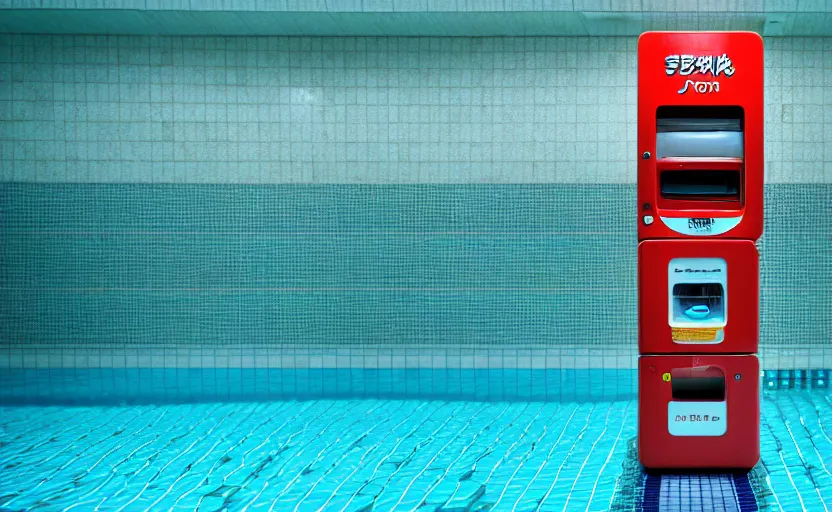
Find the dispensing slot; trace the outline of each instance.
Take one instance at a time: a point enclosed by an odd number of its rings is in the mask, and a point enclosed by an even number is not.
[[[689,344],[708,344],[724,342],[724,330],[728,321],[728,298],[727,279],[728,271],[726,259],[721,258],[672,258],[668,266],[667,308],[669,325],[674,343]]]
[[[724,290],[721,283],[678,283],[673,286],[673,319],[677,322],[696,322],[715,321],[719,323],[724,323]]]
[[[711,371],[706,372],[710,375],[695,376],[696,372],[691,370],[690,375],[685,375],[673,376],[671,381],[672,385],[672,400],[695,401],[723,401],[725,398],[725,378],[721,371]]]
[[[684,199],[706,199],[710,198],[720,200],[738,200],[740,191],[740,174],[736,171],[687,170],[683,171],[665,171],[660,174],[660,186],[662,197]]]
[[[657,140],[656,155],[657,159],[678,157],[723,158],[743,158],[744,151],[743,130],[743,110],[739,107],[660,107],[657,112]]]
[[[660,107],[657,111],[657,128],[656,151],[660,198],[658,205],[669,208],[697,209],[696,203],[715,201],[723,203],[720,207],[735,209],[743,203],[743,189],[742,180],[744,149],[743,112],[741,107]]]

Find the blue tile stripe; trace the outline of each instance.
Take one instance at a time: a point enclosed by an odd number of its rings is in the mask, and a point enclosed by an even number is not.
[[[662,485],[671,485],[672,481],[685,480],[695,475],[677,474],[646,473],[644,491],[639,509],[643,512],[661,512],[661,491]],[[757,501],[747,473],[732,473],[730,477],[734,485],[735,494],[733,498],[739,506],[740,512],[759,512]],[[722,490],[714,490],[711,495],[727,497]],[[682,495],[675,498],[690,504]]]
[[[748,474],[738,473],[733,474],[734,485],[737,493],[737,501],[740,508],[740,512],[754,512],[758,511],[758,505],[749,479]]]
[[[657,474],[647,474],[644,486],[644,492],[641,505],[640,512],[659,512],[660,498],[660,493],[662,477]]]

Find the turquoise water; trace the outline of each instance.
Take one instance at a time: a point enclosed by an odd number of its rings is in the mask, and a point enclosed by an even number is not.
[[[383,400],[368,399],[91,407],[17,406],[0,408],[0,508],[14,510],[94,510],[316,510],[610,510],[622,485],[633,484],[621,480],[630,440],[636,435],[637,407],[636,401],[586,403]],[[770,492],[766,505],[772,510],[826,510],[832,503],[832,405],[825,391],[791,391],[765,392],[762,410],[762,461]]]
[[[4,508],[67,507],[125,509],[187,509],[358,510],[373,506],[376,510],[461,509],[484,508],[487,503],[500,509],[564,508],[608,509],[626,449],[626,439],[634,435],[635,403],[627,402],[593,404],[438,402],[361,400],[93,408],[12,408],[3,410],[5,445],[0,452],[3,466],[15,468],[0,475]]]

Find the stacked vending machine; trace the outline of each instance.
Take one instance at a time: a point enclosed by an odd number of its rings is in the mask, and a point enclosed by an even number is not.
[[[651,32],[641,35],[638,45],[638,179],[639,413],[638,448],[640,461],[648,468],[752,468],[759,460],[759,365],[757,360],[759,313],[759,260],[756,242],[763,232],[763,43],[758,34],[743,32]]]

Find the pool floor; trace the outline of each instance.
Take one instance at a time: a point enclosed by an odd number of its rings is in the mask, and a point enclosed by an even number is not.
[[[107,407],[0,407],[0,508],[11,510],[94,510],[224,510],[610,510],[631,439],[636,433],[637,405],[635,401],[596,403],[514,403],[347,400],[261,403],[233,403]],[[832,503],[832,407],[829,396],[818,392],[791,391],[765,394],[762,405],[762,461],[771,487],[767,505],[773,510],[826,510]]]

